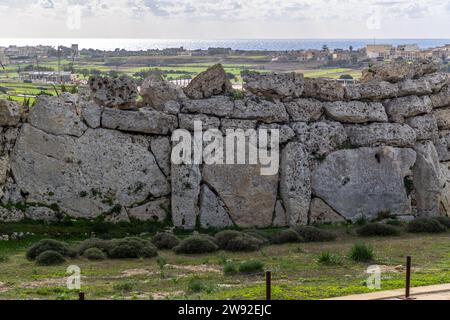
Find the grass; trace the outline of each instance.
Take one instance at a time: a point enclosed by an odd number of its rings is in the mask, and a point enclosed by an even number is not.
[[[198,255],[176,255],[170,250],[158,251],[165,261],[154,259],[136,259],[89,261],[82,257],[75,259],[68,258],[64,265],[48,267],[39,266],[25,258],[25,250],[31,243],[36,242],[36,238],[14,241],[0,242],[0,251],[6,259],[0,262],[0,299],[77,299],[77,292],[67,290],[65,286],[66,268],[70,265],[77,265],[81,268],[82,288],[88,299],[263,299],[265,294],[263,274],[249,275],[239,273],[238,268],[243,261],[257,260],[264,264],[264,270],[272,270],[273,299],[319,299],[350,294],[372,292],[364,285],[367,278],[366,270],[370,263],[391,266],[403,265],[407,255],[412,255],[415,270],[412,276],[412,286],[418,286],[445,283],[450,283],[450,233],[434,234],[413,234],[403,233],[399,236],[378,238],[370,237],[364,239],[365,243],[373,247],[376,259],[371,262],[356,262],[347,257],[350,249],[361,239],[346,232],[346,228],[329,226],[339,235],[337,241],[321,243],[297,243],[268,246],[257,252],[226,252],[222,251]],[[388,272],[382,274],[381,290],[401,288],[404,284],[404,274],[400,272]],[[326,251],[339,256],[342,263],[335,265],[318,264],[318,257]],[[198,291],[188,289],[194,278],[205,284],[205,290]],[[164,276],[161,276],[161,266],[164,261]],[[73,243],[78,240],[73,238],[65,241]],[[226,268],[230,273],[224,274]]]

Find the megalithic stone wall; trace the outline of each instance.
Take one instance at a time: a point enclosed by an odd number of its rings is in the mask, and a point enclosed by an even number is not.
[[[192,81],[184,91],[154,75],[145,80],[140,89],[141,100],[136,101],[138,90],[132,79],[95,77],[90,80],[88,94],[62,94],[58,97],[40,96],[31,110],[25,110],[13,102],[0,100],[0,221],[16,221],[26,218],[35,220],[54,221],[66,216],[88,218],[104,217],[106,221],[127,221],[131,219],[161,221],[170,217],[175,226],[186,229],[237,226],[247,228],[355,220],[362,216],[369,218],[392,216],[407,219],[417,216],[449,215],[450,211],[450,88],[448,76],[439,72],[432,61],[413,64],[393,64],[376,67],[364,72],[361,83],[346,86],[331,80],[305,78],[300,74],[262,74],[251,72],[244,74],[245,95],[234,92],[222,67],[217,64]],[[171,163],[171,134],[178,127],[192,132],[194,120],[201,120],[204,129],[216,128],[225,133],[225,129],[281,129],[280,171],[270,176],[261,175],[259,165],[175,165]]]

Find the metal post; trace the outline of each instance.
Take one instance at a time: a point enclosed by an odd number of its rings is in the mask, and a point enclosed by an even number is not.
[[[79,299],[80,301],[84,301],[85,299],[85,293],[83,292],[79,292]]]
[[[268,271],[266,273],[266,300],[269,301],[271,300],[271,273],[272,272]]]
[[[406,265],[406,276],[405,295],[405,299],[410,299],[410,294],[411,276],[411,257],[409,256],[407,256]]]

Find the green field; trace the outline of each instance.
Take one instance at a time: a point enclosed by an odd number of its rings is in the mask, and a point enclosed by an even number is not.
[[[337,241],[324,243],[302,243],[267,246],[257,252],[245,253],[236,253],[221,251],[212,254],[196,255],[177,255],[167,250],[159,251],[159,255],[165,258],[164,276],[155,259],[106,260],[94,262],[79,258],[67,261],[64,265],[48,267],[37,266],[34,262],[25,259],[25,249],[39,237],[27,240],[0,242],[0,299],[76,299],[78,293],[65,288],[67,265],[77,265],[81,268],[82,288],[88,299],[263,299],[265,294],[264,273],[224,275],[223,269],[226,262],[238,263],[251,259],[256,259],[264,263],[264,269],[273,271],[273,299],[320,299],[358,293],[372,292],[366,286],[365,282],[368,277],[366,270],[369,265],[377,264],[381,266],[382,272],[381,290],[395,289],[404,287],[404,270],[400,267],[404,264],[406,255],[412,256],[413,262],[412,286],[419,286],[446,283],[450,283],[450,233],[435,235],[420,234],[414,235],[403,233],[398,237],[370,238],[360,238],[353,234],[353,227],[330,227],[338,236]],[[354,244],[362,241],[371,245],[375,253],[375,261],[368,263],[358,263],[348,259],[348,252]],[[342,262],[338,265],[327,266],[318,263],[318,257],[324,250],[341,256]],[[62,236],[67,241],[73,243],[77,240],[68,235]],[[65,227],[66,232],[70,232],[71,227]],[[52,229],[51,225],[43,228]],[[37,227],[30,229],[36,231]]]

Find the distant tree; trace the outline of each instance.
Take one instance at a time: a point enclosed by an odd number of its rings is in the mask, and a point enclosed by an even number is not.
[[[353,46],[350,45],[349,47],[349,51],[352,52],[353,50]]]
[[[322,47],[322,51],[328,52],[329,50],[329,48],[325,43]]]

